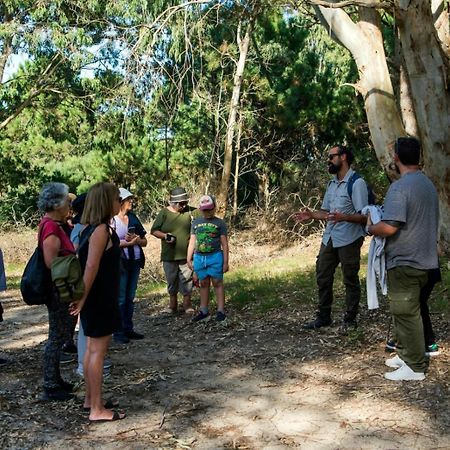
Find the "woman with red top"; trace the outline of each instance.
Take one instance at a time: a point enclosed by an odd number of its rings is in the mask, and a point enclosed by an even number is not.
[[[70,338],[75,319],[70,315],[68,305],[59,301],[58,295],[54,289],[50,288],[46,305],[48,309],[49,325],[48,340],[44,350],[44,394],[43,399],[47,401],[62,401],[72,399],[73,384],[67,382],[62,379],[60,372],[60,354],[63,343]],[[48,183],[43,186],[39,196],[38,205],[39,209],[45,213],[39,225],[39,232],[38,245],[42,248],[45,264],[50,273],[51,265],[55,257],[76,253],[72,243],[62,227],[69,211],[70,205],[68,186],[62,183]]]

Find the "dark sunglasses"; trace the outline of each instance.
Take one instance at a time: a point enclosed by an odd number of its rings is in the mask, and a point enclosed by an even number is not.
[[[329,154],[328,156],[328,160],[331,160],[329,161],[334,160],[332,159],[336,156],[341,156],[341,153],[338,152],[338,153]]]

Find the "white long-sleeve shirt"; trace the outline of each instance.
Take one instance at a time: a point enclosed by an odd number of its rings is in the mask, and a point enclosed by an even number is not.
[[[369,310],[378,308],[379,306],[377,291],[377,279],[378,281],[383,295],[387,295],[387,275],[384,249],[386,238],[378,237],[373,237],[369,249],[366,283],[367,291],[367,302]],[[377,205],[368,205],[362,209],[362,214],[366,214],[370,213],[372,223],[375,224],[381,221],[383,209]]]

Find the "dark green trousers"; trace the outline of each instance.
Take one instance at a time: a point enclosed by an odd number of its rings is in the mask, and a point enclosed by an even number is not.
[[[326,246],[322,244],[317,258],[316,267],[316,278],[318,287],[319,301],[319,306],[318,317],[324,320],[331,320],[331,310],[333,299],[333,284],[335,271],[340,262],[346,293],[346,310],[344,320],[355,320],[357,315],[361,296],[359,275],[360,263],[360,250],[364,239],[361,237],[349,245],[337,248],[333,248],[331,238]]]
[[[427,361],[425,357],[425,344],[422,319],[420,309],[420,291],[427,282],[428,278],[428,272],[407,266],[401,266],[388,270],[388,293],[390,300],[390,310],[393,317],[394,331],[398,344],[398,348],[397,352],[400,358],[415,372],[424,372],[427,367]]]

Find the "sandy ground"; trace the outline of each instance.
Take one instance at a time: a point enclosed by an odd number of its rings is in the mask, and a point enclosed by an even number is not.
[[[300,324],[312,314],[312,307],[273,311],[258,318],[248,313],[229,310],[230,319],[227,328],[214,322],[194,325],[186,315],[169,316],[164,309],[164,292],[138,300],[136,307],[136,329],[145,333],[146,338],[121,347],[113,346],[109,354],[114,364],[111,378],[105,382],[106,395],[118,399],[127,416],[125,420],[104,424],[89,424],[87,416],[81,409],[83,386],[80,381],[77,400],[66,403],[44,403],[39,401],[41,390],[41,357],[47,329],[45,307],[29,307],[23,304],[15,290],[2,294],[6,322],[0,325],[0,349],[12,362],[0,368],[0,448],[5,449],[45,448],[102,449],[273,449],[295,448],[314,449],[450,449],[449,333],[448,324],[436,317],[442,350],[441,355],[433,359],[425,382],[394,383],[384,379],[384,343],[387,319],[385,310],[375,314],[363,310],[358,335],[345,335],[337,326],[316,333],[301,330]],[[75,362],[64,366],[64,377],[75,380]]]

